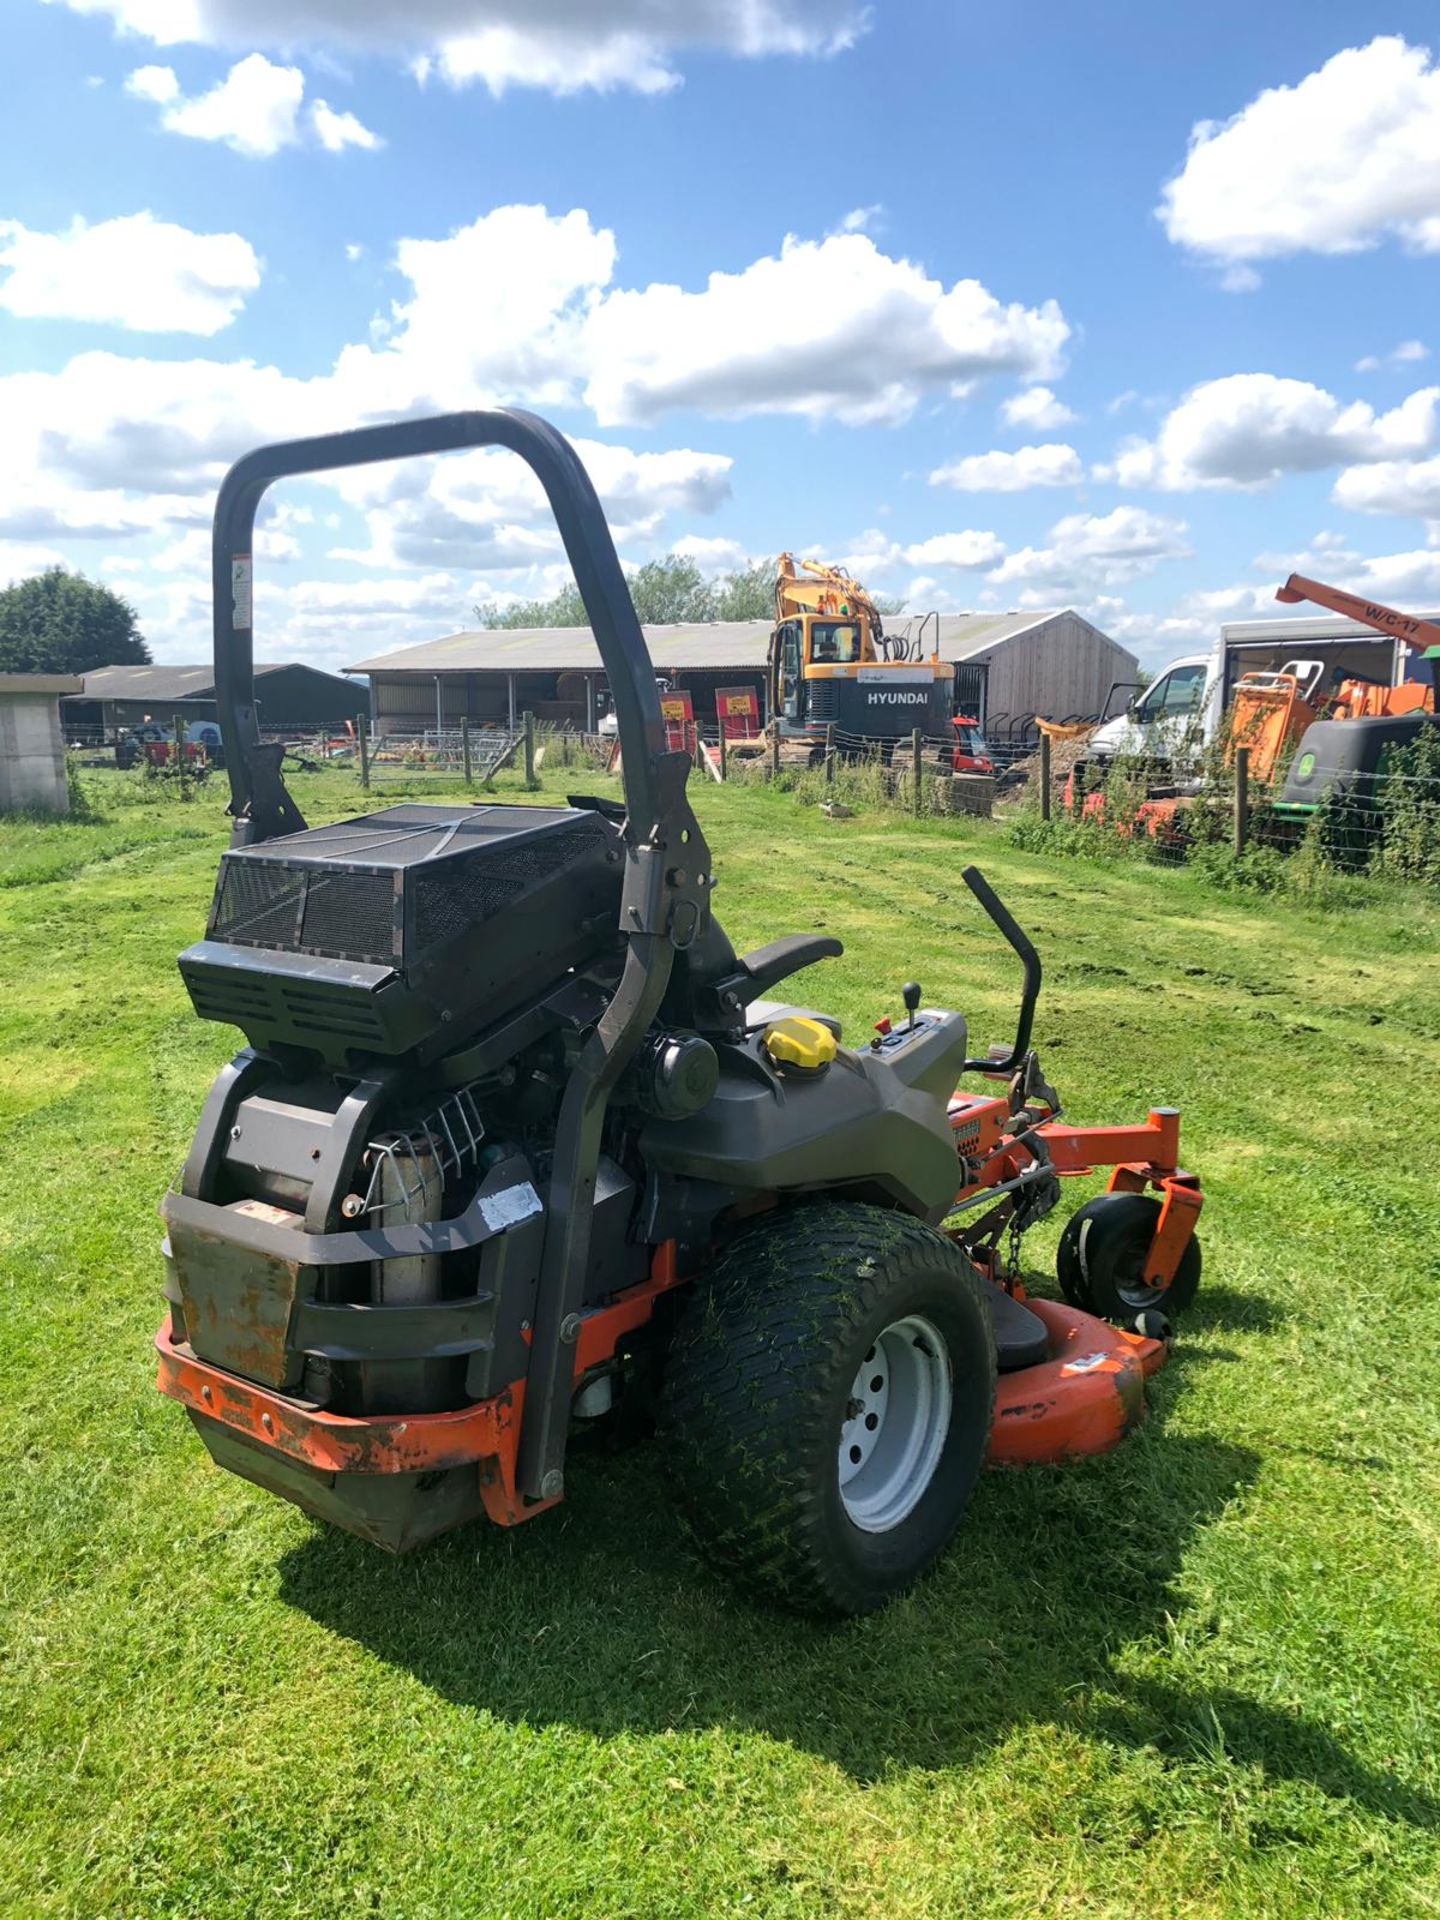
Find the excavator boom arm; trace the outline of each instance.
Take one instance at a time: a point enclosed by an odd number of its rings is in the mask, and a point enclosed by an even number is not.
[[[853,615],[863,615],[870,621],[872,632],[879,634],[882,626],[880,612],[866,589],[843,569],[809,560],[796,561],[790,553],[784,553],[779,557],[775,593],[776,616],[779,621],[795,615],[848,611]]]
[[[1419,619],[1378,603],[1293,573],[1276,593],[1277,600],[1290,604],[1308,601],[1399,639],[1423,652],[1440,645],[1440,624]]]

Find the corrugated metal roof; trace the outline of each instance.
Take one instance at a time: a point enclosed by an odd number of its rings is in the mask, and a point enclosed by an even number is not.
[[[213,666],[178,666],[166,664],[133,666],[111,666],[83,674],[84,697],[91,700],[193,698],[214,690]]]
[[[344,670],[354,674],[435,674],[492,671],[560,672],[603,668],[590,628],[577,628],[469,630],[365,660]],[[656,669],[763,668],[772,627],[770,621],[646,625],[643,630]],[[967,659],[1056,617],[1057,609],[998,614],[988,612],[941,615],[939,650],[943,659]],[[887,630],[898,635],[908,627],[918,631],[919,617],[890,616]]]
[[[215,688],[214,665],[177,665],[166,663],[153,663],[146,665],[111,666],[83,674],[83,697],[89,700],[190,700],[213,695]],[[327,679],[339,680],[340,676],[329,674],[300,662],[257,662],[254,667],[255,678],[283,669],[300,666]]]

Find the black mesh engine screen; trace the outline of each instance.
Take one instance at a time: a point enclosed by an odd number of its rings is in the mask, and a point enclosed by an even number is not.
[[[512,847],[500,846],[449,862],[432,870],[412,870],[408,878],[413,897],[414,958],[511,908],[535,887],[555,876],[595,844],[610,837],[599,816],[590,816],[538,838]]]
[[[502,914],[573,866],[592,870],[616,831],[597,814],[558,809],[499,806],[459,809],[411,804],[333,826],[311,829],[224,856],[208,937],[247,946],[405,968]]]

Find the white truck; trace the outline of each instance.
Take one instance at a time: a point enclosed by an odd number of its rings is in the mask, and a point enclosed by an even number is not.
[[[1098,727],[1087,744],[1087,758],[1105,763],[1123,755],[1169,765],[1179,772],[1216,737],[1240,676],[1255,671],[1276,672],[1296,661],[1321,663],[1320,688],[1329,693],[1348,677],[1394,686],[1426,676],[1421,651],[1391,632],[1379,632],[1361,620],[1318,616],[1300,619],[1261,619],[1225,624],[1212,650],[1183,655],[1167,663],[1122,714]]]
[[[1167,761],[1201,749],[1213,737],[1220,721],[1223,662],[1215,653],[1184,655],[1165,666],[1123,713],[1099,726],[1087,742],[1087,758],[1106,762],[1122,756]]]

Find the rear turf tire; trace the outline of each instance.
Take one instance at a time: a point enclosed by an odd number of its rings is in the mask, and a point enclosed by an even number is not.
[[[1183,1252],[1175,1276],[1166,1288],[1145,1285],[1145,1264],[1159,1221],[1162,1202],[1150,1195],[1117,1192],[1100,1195],[1077,1210],[1064,1227],[1057,1255],[1057,1277],[1067,1302],[1124,1328],[1133,1328],[1140,1313],[1157,1311],[1172,1321],[1193,1302],[1201,1280],[1202,1258],[1199,1240],[1193,1233]]]
[[[960,1522],[987,1453],[996,1379],[993,1332],[976,1273],[951,1240],[907,1216],[856,1203],[818,1202],[758,1221],[729,1244],[686,1305],[670,1354],[661,1404],[660,1433],[668,1471],[693,1536],[706,1558],[757,1597],[808,1613],[855,1614],[877,1607],[917,1579],[945,1550]]]

